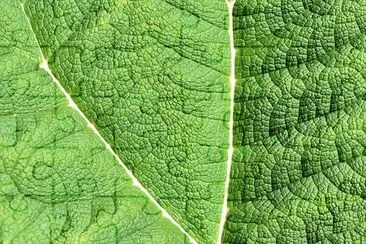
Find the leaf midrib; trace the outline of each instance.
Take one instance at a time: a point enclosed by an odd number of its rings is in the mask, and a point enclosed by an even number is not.
[[[230,181],[231,168],[234,149],[233,143],[234,127],[234,114],[235,92],[235,86],[236,82],[235,71],[235,52],[236,54],[234,42],[233,19],[233,8],[236,0],[227,0],[227,4],[229,15],[229,27],[230,49],[231,64],[230,71],[230,108],[229,131],[229,139],[228,158],[227,160],[226,171],[225,188],[223,205],[219,227],[218,237],[217,244],[221,244],[225,225],[226,220],[229,209],[228,208],[228,200]]]

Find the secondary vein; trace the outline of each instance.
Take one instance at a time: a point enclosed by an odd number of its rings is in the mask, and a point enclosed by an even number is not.
[[[163,216],[166,218],[173,224],[183,233],[188,237],[191,243],[197,244],[197,241],[185,231],[183,227],[169,214],[167,210],[162,207],[149,192],[139,181],[127,167],[122,161],[120,157],[115,153],[110,144],[106,141],[95,127],[78,107],[69,94],[62,85],[53,74],[41,49],[40,44],[36,35],[34,31],[30,20],[24,8],[24,4],[23,4],[18,0],[21,7],[23,13],[28,23],[28,25],[33,35],[38,47],[41,58],[40,68],[44,70],[49,74],[53,81],[61,91],[66,98],[69,103],[68,105],[73,109],[83,118],[87,125],[94,133],[104,144],[107,150],[115,157],[117,161],[122,167],[126,171],[127,175],[131,178],[133,186],[137,187],[141,191],[145,194],[154,205],[161,211]]]

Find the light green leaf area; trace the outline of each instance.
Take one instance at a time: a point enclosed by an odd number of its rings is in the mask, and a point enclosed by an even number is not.
[[[79,113],[68,106],[67,100],[48,74],[39,68],[42,52],[53,74],[123,162],[164,209],[195,239],[204,243],[213,243],[217,241],[224,198],[230,110],[230,54],[227,5],[223,0],[200,1],[142,0],[138,1],[110,0],[21,0],[2,0],[0,22],[0,173],[0,240],[22,243],[32,242],[161,243],[179,243],[189,240],[182,232],[159,212],[132,182],[98,137],[86,125]]]
[[[228,81],[230,70],[230,57],[227,9],[225,1],[199,1],[187,0],[183,1],[159,0],[128,1],[106,0],[100,1],[40,0],[28,0],[25,6],[35,33],[52,71],[88,118],[94,123],[101,134],[144,186],[148,188],[161,205],[191,234],[201,240],[216,242],[223,200],[228,141],[229,97],[230,85]]]
[[[193,239],[202,243],[366,243],[366,81],[366,2],[353,0],[236,0],[233,17],[236,64],[235,110],[231,111],[230,63],[229,10],[224,0],[20,0],[2,0],[0,20],[0,242],[9,243],[186,243]],[[224,228],[223,239],[219,240],[224,215],[227,163],[231,151],[228,145],[233,121],[234,151],[228,196],[229,211]],[[81,110],[72,108],[64,92],[40,66],[43,55],[47,61],[52,73]],[[88,126],[81,113],[93,124],[100,135]],[[120,160],[114,156],[101,137],[109,144]],[[126,165],[132,172],[132,176],[120,164]]]
[[[366,128],[366,68],[366,1],[278,0],[249,1],[237,0],[234,12],[235,45],[237,49],[236,66],[235,122],[234,137],[235,151],[231,179],[229,202],[230,213],[227,220],[224,242],[231,243],[364,243],[366,239],[366,168],[365,164]]]
[[[19,2],[11,0],[1,0],[0,29],[0,243],[7,243],[188,243],[188,238],[161,213],[138,188],[132,186],[132,182],[101,141],[86,125],[85,121],[68,104],[66,99],[45,71],[39,68],[41,58],[38,45],[23,13]]]

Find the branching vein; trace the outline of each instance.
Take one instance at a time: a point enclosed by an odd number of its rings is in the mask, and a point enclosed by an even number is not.
[[[161,211],[163,216],[176,226],[189,238],[190,242],[196,244],[197,242],[193,237],[189,235],[179,223],[160,205],[148,191],[139,181],[127,167],[120,158],[114,151],[108,142],[103,138],[99,132],[80,109],[73,100],[70,95],[61,84],[54,75],[49,67],[46,59],[40,47],[40,45],[32,27],[31,22],[28,16],[25,11],[23,4],[18,0],[19,4],[20,4],[25,17],[31,30],[38,45],[39,52],[42,59],[40,66],[43,69],[49,74],[53,81],[61,91],[68,101],[70,107],[74,109],[85,121],[87,125],[104,144],[108,151],[115,157],[118,162],[126,172],[128,176],[132,179],[133,185],[143,192],[156,207]]]

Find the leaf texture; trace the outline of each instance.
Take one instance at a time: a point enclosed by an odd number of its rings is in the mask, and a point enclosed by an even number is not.
[[[227,7],[225,1],[166,1],[156,0],[132,1],[100,0],[96,1],[44,0],[23,1],[25,14],[31,25],[30,30],[23,26],[24,32],[33,33],[41,49],[53,74],[70,95],[77,105],[142,184],[182,227],[197,240],[214,243],[217,239],[223,201],[228,140],[229,98],[230,86],[227,82],[230,71],[230,56]],[[72,178],[67,172],[80,164],[87,166],[92,161],[98,167],[115,167],[104,174],[112,182],[121,172],[114,160],[108,157],[109,166],[105,165],[103,157],[93,160],[88,150],[80,149],[77,155],[70,155],[70,163],[73,167],[65,165],[56,172]],[[68,141],[75,141],[69,147],[93,146],[90,140],[68,136]],[[21,4],[16,1],[7,1],[15,7],[7,11],[21,13]],[[103,184],[97,174],[86,177],[95,183]],[[28,156],[23,163],[32,168],[33,161],[33,156]],[[156,233],[152,240],[162,234],[161,242],[166,242],[165,233]],[[33,67],[36,71],[40,56],[32,56],[35,60]],[[69,187],[65,179],[58,179],[64,188]],[[43,126],[40,130],[51,137],[51,133]],[[58,189],[51,188],[49,194],[59,194]],[[126,218],[121,224],[135,225]],[[52,100],[43,102],[53,109]],[[33,99],[39,100],[36,87]],[[96,193],[96,189],[89,188],[91,196]],[[55,131],[55,136],[62,137],[63,133]],[[114,194],[108,184],[103,187]],[[64,152],[60,149],[60,161]],[[125,186],[113,183],[121,189]],[[99,211],[91,207],[90,211]]]
[[[365,165],[366,68],[366,2],[353,0],[236,0],[232,17],[225,0],[2,0],[0,20],[0,242],[7,243],[186,243],[192,242],[207,243],[366,243]],[[47,59],[48,71],[39,66]],[[231,169],[230,164],[232,148],[234,152]],[[237,53],[231,51],[233,40]],[[226,202],[229,210],[225,220]]]
[[[97,137],[86,125],[83,119],[69,106],[67,101],[46,72],[39,68],[41,58],[38,45],[32,34],[20,5],[17,1],[2,0],[3,11],[0,17],[0,102],[0,242],[5,243],[155,243],[189,243],[187,237],[167,219],[163,217],[161,213],[138,188],[134,187],[131,180]]]
[[[237,50],[236,67],[235,121],[234,138],[235,152],[232,169],[229,202],[230,213],[227,220],[224,243],[364,243],[366,238],[365,165],[365,120],[366,116],[365,49],[365,19],[366,1],[284,0],[252,1],[238,0],[234,8],[235,44]]]
[[[228,142],[229,85],[227,81],[230,70],[230,51],[228,45],[227,16],[226,2],[220,0],[199,2],[190,0],[180,1],[145,0],[141,1],[121,1],[109,0],[97,1],[43,0],[30,0],[25,3],[25,8],[46,58],[54,74],[81,109],[143,185],[150,190],[162,206],[166,209],[193,235],[202,240],[216,241],[221,213],[224,189],[226,153]]]

